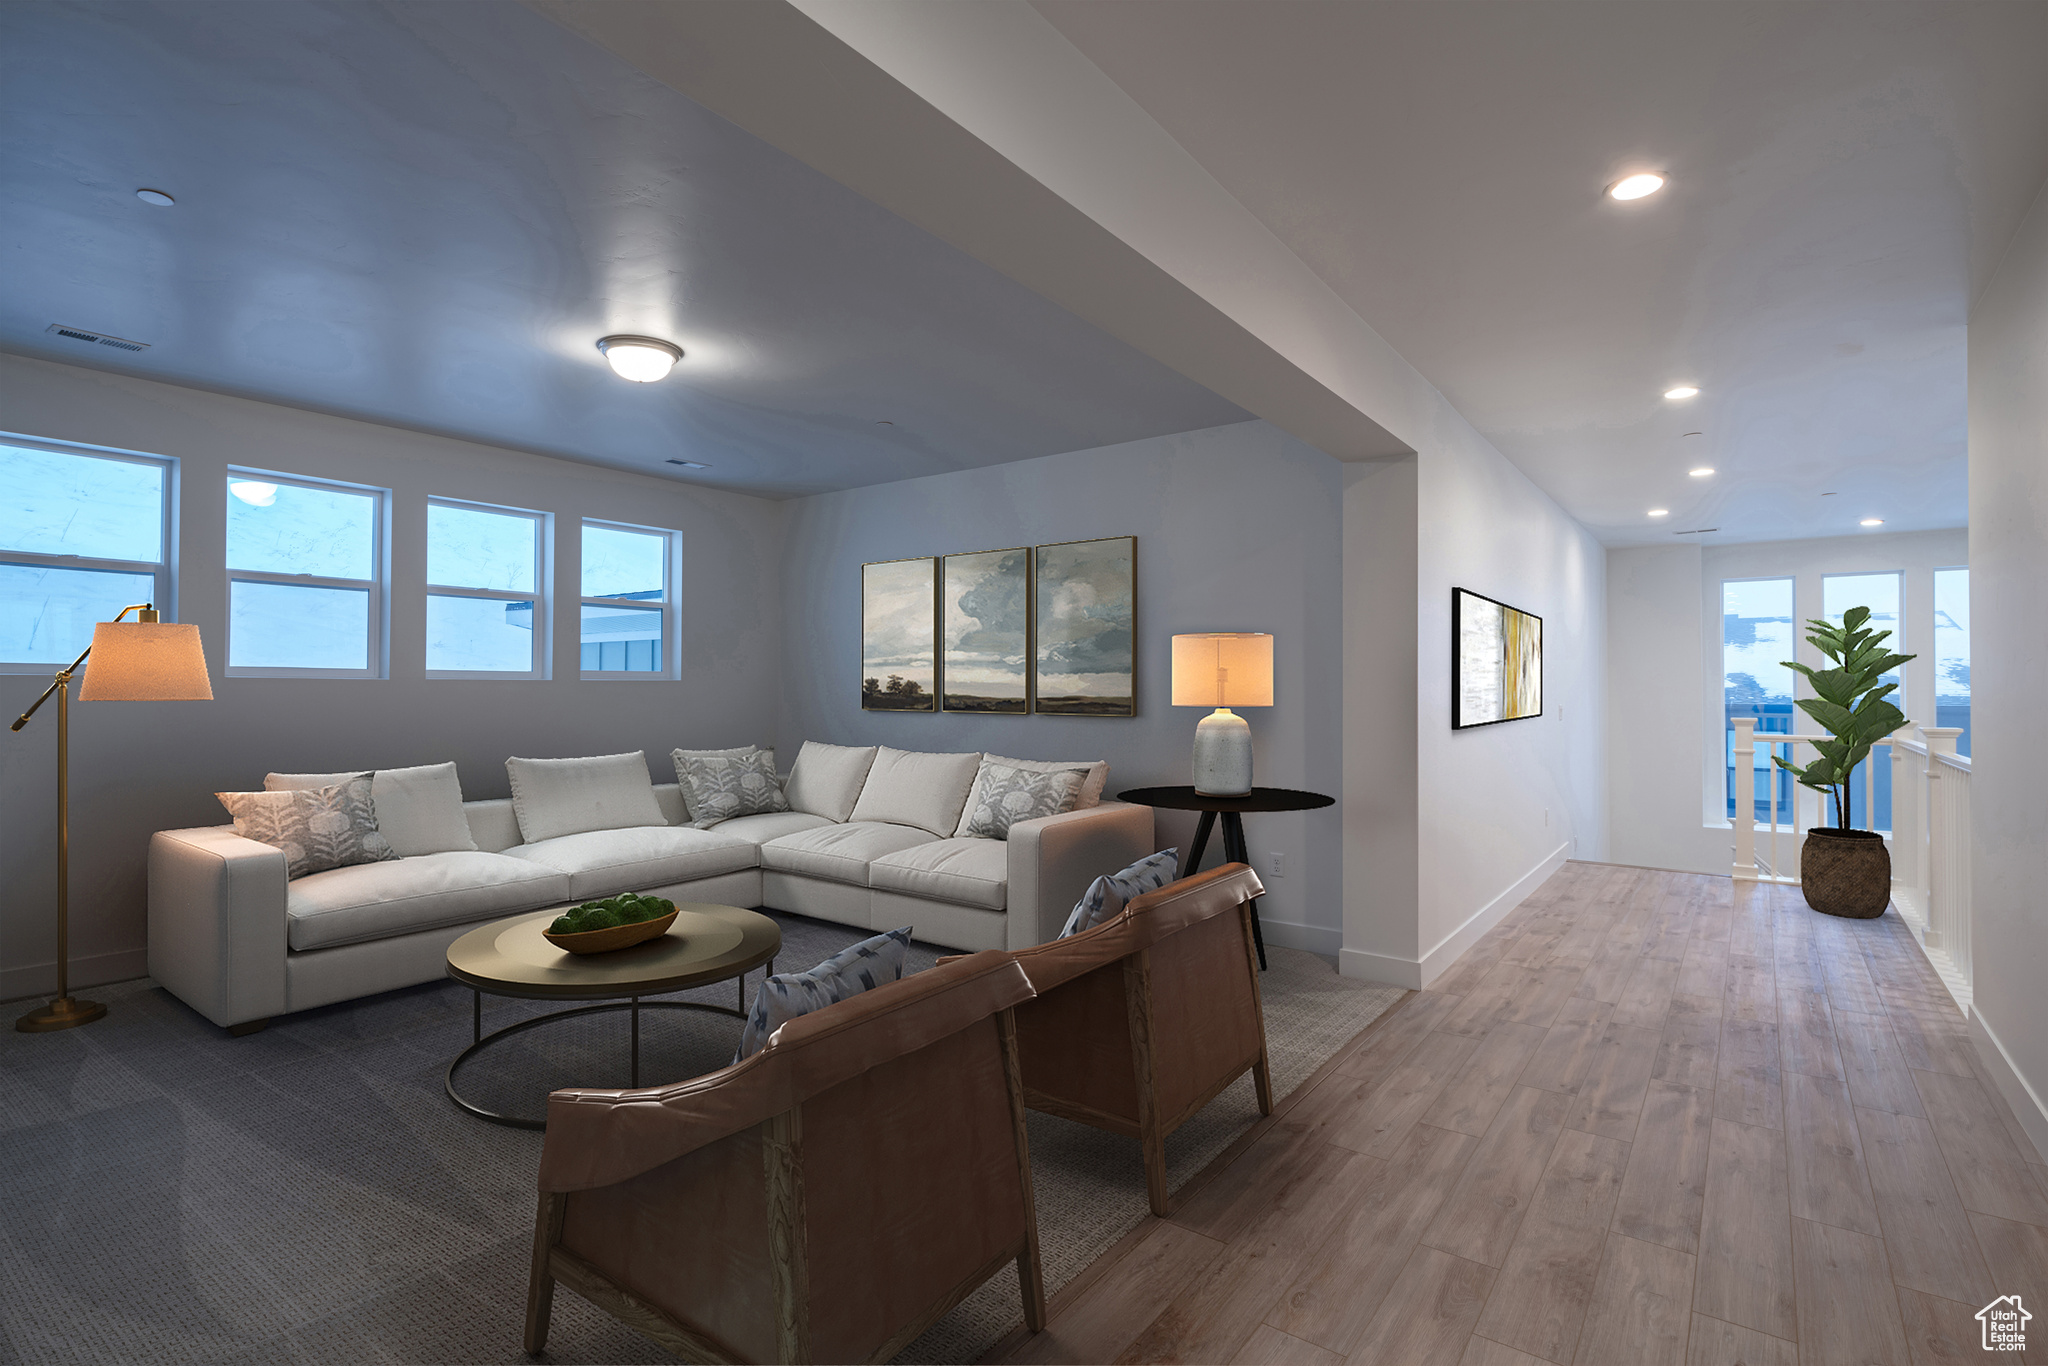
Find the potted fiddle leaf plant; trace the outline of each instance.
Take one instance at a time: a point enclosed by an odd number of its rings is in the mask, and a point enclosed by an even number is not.
[[[1784,665],[1807,678],[1816,696],[1795,702],[1831,736],[1814,744],[1819,756],[1803,769],[1775,755],[1774,763],[1792,773],[1801,785],[1829,795],[1835,802],[1836,825],[1811,827],[1801,852],[1801,885],[1806,901],[1815,911],[1847,918],[1881,917],[1889,901],[1891,866],[1885,840],[1873,829],[1853,828],[1850,777],[1875,745],[1905,724],[1904,714],[1887,698],[1898,686],[1880,679],[1916,656],[1891,652],[1883,645],[1892,632],[1867,628],[1870,609],[1860,606],[1845,611],[1840,627],[1814,618],[1807,639],[1833,666],[1817,670],[1789,660]]]

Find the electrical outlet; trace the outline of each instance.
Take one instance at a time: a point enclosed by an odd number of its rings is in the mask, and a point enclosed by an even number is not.
[[[1551,821],[1551,814],[1550,809],[1546,806],[1543,813],[1544,821],[1544,828],[1549,828]]]
[[[1277,850],[1270,854],[1271,876],[1276,879],[1281,879],[1285,877],[1285,855]]]

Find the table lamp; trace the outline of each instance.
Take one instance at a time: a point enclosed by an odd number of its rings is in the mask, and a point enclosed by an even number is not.
[[[1263,633],[1204,633],[1173,636],[1173,706],[1208,706],[1216,709],[1197,724],[1193,753],[1193,786],[1202,795],[1246,795],[1253,788],[1253,749],[1248,723],[1231,708],[1273,705],[1273,636]]]
[[[80,701],[213,700],[197,625],[161,623],[152,603],[123,608],[113,622],[96,623],[92,644],[69,666],[56,673],[53,683],[10,728],[19,732],[54,691],[58,697],[58,771],[57,996],[48,1006],[17,1019],[16,1029],[23,1032],[51,1032],[89,1023],[107,1013],[104,1004],[71,998],[68,988],[68,684],[90,655],[92,662],[80,689]],[[139,613],[136,623],[123,622],[130,611]]]

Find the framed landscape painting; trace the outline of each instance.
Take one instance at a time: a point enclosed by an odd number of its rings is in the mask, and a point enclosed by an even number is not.
[[[862,665],[861,706],[863,710],[929,712],[936,710],[937,579],[935,558],[923,558],[867,563],[862,565]]]
[[[1542,715],[1542,618],[1470,591],[1454,587],[1452,591],[1452,728],[1462,729]]]
[[[1019,548],[944,556],[941,569],[941,709],[948,712],[1023,715],[1029,711],[1030,550]]]
[[[1122,537],[1037,546],[1034,553],[1035,605],[1034,704],[1037,714],[1128,717],[1135,715],[1134,537]]]

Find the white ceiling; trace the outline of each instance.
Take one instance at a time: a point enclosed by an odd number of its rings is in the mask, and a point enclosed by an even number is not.
[[[869,484],[1246,420],[1250,414],[519,5],[507,3],[59,3],[18,1],[0,8],[0,348],[530,450],[776,495]],[[613,378],[593,342],[614,331],[669,337],[689,353],[670,380],[642,387]],[[48,335],[55,322],[151,343],[133,356]],[[151,208],[133,196],[144,185],[172,192],[175,208]],[[708,462],[701,474],[666,466],[669,457]]]
[[[1946,0],[1915,4],[1478,0],[1435,4],[1236,0],[1036,0],[1036,7],[1525,471],[1608,544],[1652,543],[1701,527],[1710,543],[1855,533],[1862,516],[1882,516],[1891,532],[1965,523],[1965,317],[2048,170],[2048,4]],[[1664,193],[1629,206],[1602,198],[1606,183],[1644,167],[1672,177]],[[1701,386],[1699,399],[1672,405],[1658,395],[1680,381]]]

